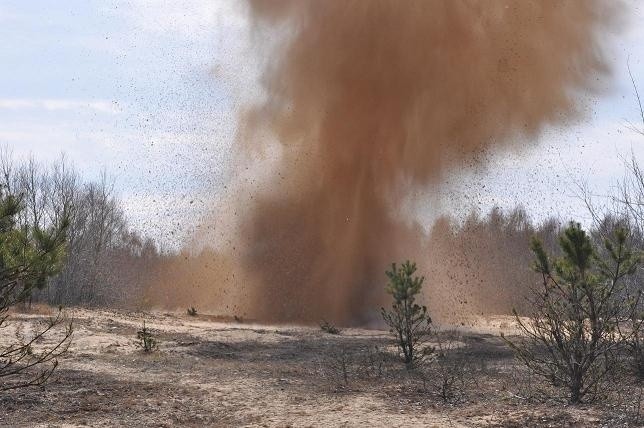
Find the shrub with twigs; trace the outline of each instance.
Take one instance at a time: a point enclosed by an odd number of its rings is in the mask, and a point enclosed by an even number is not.
[[[462,349],[463,345],[460,335],[456,331],[443,334],[436,334],[433,358],[420,370],[425,390],[430,389],[445,403],[453,403],[461,401],[466,395],[467,390],[470,386],[476,370],[469,355]]]
[[[321,330],[327,333],[331,334],[336,335],[341,333],[341,330],[339,328],[325,320],[323,320],[320,324],[320,326]]]

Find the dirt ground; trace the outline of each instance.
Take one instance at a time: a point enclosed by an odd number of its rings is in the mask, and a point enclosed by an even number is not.
[[[453,395],[445,402],[438,394],[442,371],[431,367],[425,375],[408,372],[399,362],[386,331],[345,328],[339,335],[332,335],[313,327],[269,326],[198,315],[159,313],[135,313],[101,310],[72,309],[75,331],[69,352],[61,359],[59,367],[46,386],[0,393],[0,426],[36,427],[111,426],[222,426],[311,427],[324,426],[527,427],[597,427],[636,426],[642,390],[626,381],[618,398],[578,407],[566,406],[565,401],[535,393],[540,383],[515,365],[511,352],[499,336],[501,331],[511,334],[511,321],[503,318],[488,319],[477,328],[463,329],[448,351],[462,356]],[[26,334],[46,321],[47,315],[41,310],[36,313],[15,313],[8,327],[0,330],[0,345],[8,343],[17,333]],[[160,343],[157,351],[145,354],[137,345],[136,334],[144,320]],[[46,340],[53,343],[55,335]]]

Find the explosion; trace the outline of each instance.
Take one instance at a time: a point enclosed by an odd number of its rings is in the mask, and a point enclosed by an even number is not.
[[[401,210],[406,196],[416,188],[434,185],[447,170],[458,170],[465,159],[482,150],[503,150],[527,140],[534,141],[545,126],[564,122],[579,114],[579,93],[593,89],[597,76],[606,73],[599,36],[614,14],[599,0],[481,2],[473,0],[368,0],[326,1],[304,0],[249,0],[249,9],[255,31],[289,31],[272,52],[261,81],[268,97],[247,111],[242,119],[239,144],[250,157],[266,140],[264,131],[270,131],[282,149],[275,181],[258,198],[244,219],[245,267],[260,278],[253,295],[257,317],[270,320],[313,320],[326,317],[343,322],[353,321],[381,298],[383,270],[391,261],[416,256],[423,259],[423,231],[418,225],[405,220]]]

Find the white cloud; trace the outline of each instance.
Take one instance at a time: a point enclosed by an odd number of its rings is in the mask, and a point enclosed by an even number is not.
[[[102,113],[113,114],[118,114],[123,112],[121,105],[114,102],[103,100],[85,100],[63,99],[45,99],[23,98],[5,98],[0,100],[0,109],[14,110],[33,109],[52,111],[87,110],[87,109]]]

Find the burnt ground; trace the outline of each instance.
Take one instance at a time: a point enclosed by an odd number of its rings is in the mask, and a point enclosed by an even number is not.
[[[498,334],[498,326],[439,335],[448,357],[442,365],[433,363],[420,370],[410,372],[400,363],[387,332],[376,330],[346,329],[339,335],[331,335],[313,327],[268,326],[222,321],[211,317],[176,314],[142,313],[73,309],[75,331],[71,349],[60,361],[59,369],[45,386],[0,392],[0,426],[159,426],[263,426],[272,427],[303,426],[561,427],[637,426],[642,393],[632,378],[621,379],[615,391],[601,400],[580,406],[569,406],[543,383],[516,364],[511,351]],[[12,314],[10,326],[2,330],[0,342],[7,343],[18,333],[26,334],[46,319],[45,313]],[[136,333],[144,320],[159,341],[159,350],[146,354],[137,346]],[[446,401],[439,395],[443,378],[454,382]]]

